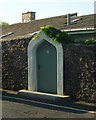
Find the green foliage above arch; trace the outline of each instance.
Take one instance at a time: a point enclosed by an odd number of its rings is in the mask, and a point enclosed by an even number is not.
[[[72,36],[68,34],[68,33],[57,29],[52,26],[46,25],[48,26],[42,27],[41,28],[40,32],[46,33],[45,34],[46,36],[51,38],[54,42],[65,43],[73,43],[74,41],[72,37],[70,37]]]
[[[55,41],[53,42],[58,42],[64,44],[62,43],[66,44],[70,43],[69,44],[71,43],[80,44],[88,44],[86,45],[91,44],[96,44],[96,40],[93,39],[95,38],[88,40],[81,40],[76,42],[72,37],[71,35],[64,31],[62,31],[53,27],[53,26],[48,25],[44,27],[41,27],[40,31],[33,39],[37,38],[39,36],[40,32],[43,32],[47,37],[51,38],[51,40]]]

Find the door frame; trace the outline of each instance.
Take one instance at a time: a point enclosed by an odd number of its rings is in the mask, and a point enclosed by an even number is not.
[[[54,41],[50,39],[52,38],[46,37],[46,35],[42,32],[40,32],[38,37],[33,40],[33,39],[29,42],[28,47],[28,90],[32,91],[36,91],[37,93],[37,69],[36,65],[37,67],[36,63],[37,65],[36,56],[36,51],[38,47],[42,42],[46,41],[53,45],[56,49],[57,53],[57,93],[58,95],[62,95],[64,94],[63,91],[63,77],[64,79],[63,74],[63,48],[61,43],[54,42]]]

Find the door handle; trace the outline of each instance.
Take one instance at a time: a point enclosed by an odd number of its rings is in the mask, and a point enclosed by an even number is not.
[[[40,69],[40,65],[38,65],[38,69]]]

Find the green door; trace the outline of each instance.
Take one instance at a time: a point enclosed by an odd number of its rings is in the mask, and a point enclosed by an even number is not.
[[[39,92],[51,93],[56,94],[57,92],[57,57],[56,57],[57,55],[55,47],[46,41],[44,41],[37,49],[37,84],[38,88],[37,86]]]

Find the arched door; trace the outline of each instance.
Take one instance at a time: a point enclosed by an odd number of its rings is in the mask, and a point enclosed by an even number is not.
[[[57,54],[56,49],[53,45],[46,41],[45,41],[39,45],[37,49],[36,55],[37,57],[36,56],[37,60],[37,91],[41,92],[50,93],[57,94]]]

